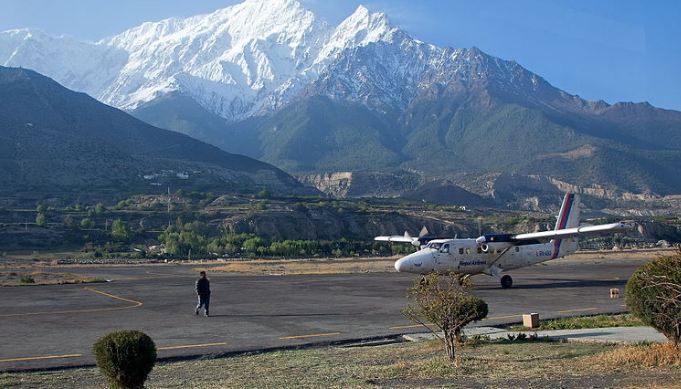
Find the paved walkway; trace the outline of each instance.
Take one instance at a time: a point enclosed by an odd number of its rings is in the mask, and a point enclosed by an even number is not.
[[[480,335],[487,336],[491,339],[503,339],[507,338],[509,334],[516,335],[521,332],[528,334],[533,334],[536,332],[538,336],[556,339],[564,339],[570,341],[592,342],[615,343],[663,342],[667,339],[651,327],[617,327],[584,329],[562,330],[536,331],[531,330],[523,331],[508,331],[493,327],[474,327],[466,330],[466,335],[471,336]],[[434,338],[433,334],[429,333],[414,334],[404,335],[404,338],[411,341],[416,341],[430,339]]]

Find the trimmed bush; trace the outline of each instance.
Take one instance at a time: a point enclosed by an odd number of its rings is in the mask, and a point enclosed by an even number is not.
[[[681,251],[676,255],[661,257],[644,265],[637,269],[627,283],[625,291],[626,303],[630,310],[646,324],[651,326],[661,332],[672,342],[677,346],[681,341]]]
[[[155,345],[152,339],[141,331],[117,331],[105,335],[96,342],[93,347],[97,365],[107,379],[111,389],[142,389],[149,374],[155,365],[157,354]]]

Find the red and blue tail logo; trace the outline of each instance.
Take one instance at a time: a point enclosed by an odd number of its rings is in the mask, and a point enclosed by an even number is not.
[[[564,198],[562,204],[554,230],[559,230],[568,228],[579,227],[579,196],[573,193],[567,193]],[[561,239],[555,239],[552,241],[553,247],[552,259],[558,258],[562,241]]]

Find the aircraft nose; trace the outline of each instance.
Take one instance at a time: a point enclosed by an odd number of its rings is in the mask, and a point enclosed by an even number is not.
[[[395,269],[399,272],[403,272],[407,271],[408,267],[408,262],[409,258],[407,256],[396,261],[394,265]]]

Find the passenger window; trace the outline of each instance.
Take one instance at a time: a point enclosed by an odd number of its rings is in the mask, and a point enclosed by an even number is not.
[[[459,248],[459,254],[463,254],[464,253],[464,249],[463,248]]]
[[[446,245],[443,245],[441,250],[439,251],[442,253],[449,253],[449,244],[444,244]]]
[[[479,246],[477,249],[477,253],[480,254],[482,254],[482,250]]]
[[[519,247],[516,246],[515,248],[515,252],[519,252]]]
[[[466,248],[466,250],[465,248],[466,254],[470,254],[470,248]]]

